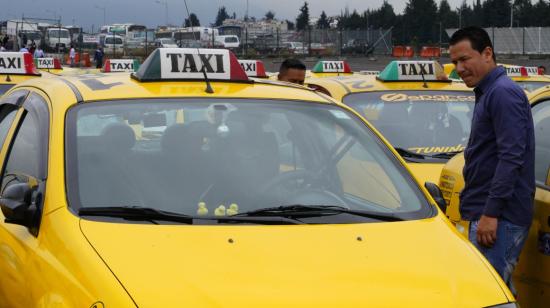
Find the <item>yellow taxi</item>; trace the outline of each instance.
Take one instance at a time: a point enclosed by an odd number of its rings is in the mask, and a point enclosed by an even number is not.
[[[36,70],[31,53],[15,52],[0,52],[0,97],[12,87],[17,84],[29,79],[39,77],[42,75]]]
[[[536,189],[533,222],[525,245],[514,273],[514,283],[518,291],[520,304],[524,307],[546,307],[550,301],[550,136],[550,89],[545,87],[530,93],[528,97],[531,104],[535,130],[535,172],[537,188]],[[460,154],[451,159],[443,169],[439,185],[443,193],[445,200],[448,205],[447,210],[448,217],[467,238],[468,222],[461,220],[459,209],[459,195],[464,187],[464,180],[462,176],[462,171],[464,164],[464,156]]]
[[[409,167],[421,183],[428,182],[437,183],[443,166],[447,160],[464,149],[469,133],[475,98],[473,91],[460,82],[454,82],[445,78],[443,68],[435,61],[392,61],[378,76],[358,75],[343,77],[311,78],[306,80],[307,85],[331,96],[356,110],[377,129],[401,155],[407,162]]]
[[[550,86],[550,76],[543,74],[538,67],[533,67],[504,64],[498,64],[505,68],[508,76],[518,84],[523,90],[527,92],[531,92],[545,86]],[[454,64],[450,63],[444,65],[444,71],[449,77],[454,80],[461,80],[456,71]]]
[[[289,307],[293,306],[342,307],[516,307],[514,298],[490,265],[452,226],[425,189],[416,184],[400,157],[369,124],[350,108],[312,90],[249,79],[231,52],[221,49],[158,48],[134,74],[70,76],[29,81],[12,88],[0,101],[1,171],[0,184],[0,307]],[[349,190],[347,184],[357,178],[368,179]]]

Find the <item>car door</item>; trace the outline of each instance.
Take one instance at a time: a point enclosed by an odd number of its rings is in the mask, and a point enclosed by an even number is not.
[[[32,276],[40,273],[30,273],[28,265],[32,262],[36,262],[34,256],[39,245],[38,239],[43,195],[45,188],[47,152],[49,129],[49,110],[45,98],[36,92],[22,91],[15,91],[0,101],[0,114],[6,114],[0,121],[0,139],[4,135],[0,159],[2,166],[2,171],[0,181],[0,204],[6,204],[9,199],[9,190],[17,185],[25,185],[31,188],[32,192],[29,196],[31,203],[36,209],[26,225],[6,222],[6,216],[4,212],[0,213],[0,274],[0,307],[30,307]],[[8,133],[4,133],[5,127],[9,127]]]
[[[534,217],[529,236],[515,272],[515,279],[518,284],[519,300],[522,307],[545,307],[550,301],[550,98],[547,98],[533,105],[532,109],[535,131],[536,152],[535,165],[536,189],[534,209]]]

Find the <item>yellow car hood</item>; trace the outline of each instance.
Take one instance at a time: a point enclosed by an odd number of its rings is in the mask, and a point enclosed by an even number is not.
[[[484,260],[439,216],[431,219],[403,222],[337,225],[249,226],[211,226],[124,224],[81,220],[81,229],[88,240],[140,307],[277,307],[300,306],[333,307],[359,306],[382,307],[481,307],[507,302],[506,294]]]
[[[407,162],[407,165],[411,171],[411,172],[421,185],[423,186],[425,182],[431,182],[436,184],[439,183],[441,172],[444,166],[444,163],[425,163]]]

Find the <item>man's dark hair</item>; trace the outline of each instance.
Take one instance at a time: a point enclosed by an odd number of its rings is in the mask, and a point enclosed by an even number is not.
[[[289,69],[295,69],[302,70],[306,70],[306,67],[300,60],[291,58],[289,59],[287,59],[282,62],[280,68],[279,73],[281,73],[285,72]]]
[[[454,45],[464,40],[470,41],[472,49],[482,53],[485,48],[490,47],[493,52],[493,59],[496,64],[496,58],[492,42],[487,32],[483,28],[477,27],[466,27],[458,30],[454,33],[450,39],[449,45]]]

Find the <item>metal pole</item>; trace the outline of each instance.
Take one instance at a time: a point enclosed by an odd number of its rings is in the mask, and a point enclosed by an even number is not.
[[[57,52],[59,55],[60,51],[60,43],[61,27],[61,15],[58,20],[58,41]]]
[[[514,8],[513,0],[512,0],[511,7],[510,22],[510,28],[514,27],[513,26],[513,6]]]
[[[113,58],[116,58],[116,43],[115,34],[113,30],[112,34],[113,32]]]
[[[525,27],[523,27],[522,30],[522,54],[525,55]]]

